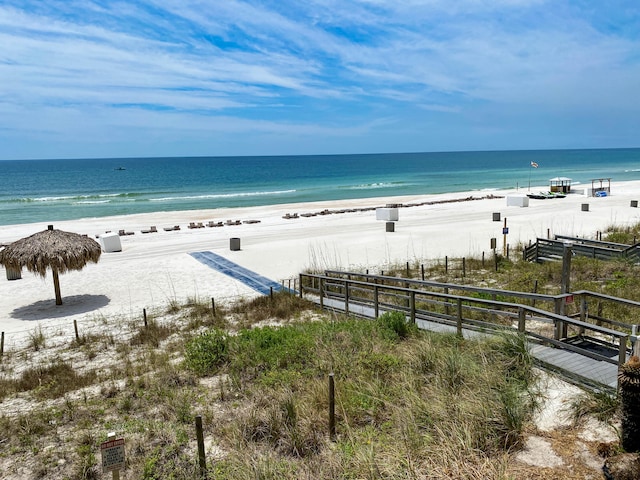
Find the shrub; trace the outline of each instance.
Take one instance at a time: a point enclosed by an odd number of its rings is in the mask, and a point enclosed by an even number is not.
[[[397,338],[403,339],[406,338],[416,330],[415,326],[407,321],[405,316],[402,312],[396,311],[391,312],[386,312],[377,318],[382,327],[393,334]]]
[[[192,339],[186,344],[185,351],[185,366],[199,375],[204,375],[214,373],[228,360],[229,340],[228,336],[223,332],[216,329],[212,329]]]

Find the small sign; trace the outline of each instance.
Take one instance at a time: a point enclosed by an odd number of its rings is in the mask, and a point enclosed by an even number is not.
[[[125,464],[125,450],[124,445],[125,441],[123,437],[119,439],[113,439],[102,443],[100,447],[101,448],[103,472],[106,472],[123,469]]]
[[[574,301],[574,297],[573,295],[569,295],[565,297],[565,303],[568,304],[572,304]]]
[[[506,235],[509,233],[509,229],[508,227],[504,227],[502,231],[503,234]]]

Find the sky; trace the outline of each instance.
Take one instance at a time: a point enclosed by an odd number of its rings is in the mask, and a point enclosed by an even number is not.
[[[640,143],[640,2],[633,0],[403,0],[0,0],[0,159],[326,154],[443,151],[639,147]]]

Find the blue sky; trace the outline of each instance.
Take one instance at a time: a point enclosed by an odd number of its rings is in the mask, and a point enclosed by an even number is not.
[[[639,1],[574,0],[156,0],[134,1],[80,0],[0,0],[0,159],[153,156],[324,154],[390,152],[622,147],[640,147],[640,5]]]

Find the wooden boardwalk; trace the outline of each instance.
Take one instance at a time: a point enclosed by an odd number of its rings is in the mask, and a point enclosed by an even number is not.
[[[530,351],[536,362],[540,367],[554,372],[577,384],[597,389],[611,389],[616,390],[618,368],[616,364],[594,359],[577,352],[542,344],[535,339],[530,338]],[[457,333],[457,326],[422,318],[416,318],[416,324],[421,329],[441,333]],[[349,303],[349,314],[367,318],[375,318],[375,311],[373,307],[355,303]],[[485,330],[473,329],[463,326],[462,331],[463,338],[472,338],[497,334],[496,330],[483,329]],[[345,312],[345,300],[324,297],[323,302],[324,308]],[[617,350],[600,347],[600,353],[614,360],[619,356]],[[318,297],[308,297],[316,303],[321,303]],[[381,308],[380,313],[385,313]]]

